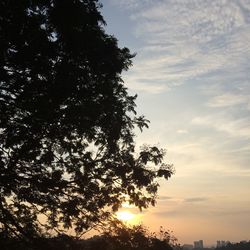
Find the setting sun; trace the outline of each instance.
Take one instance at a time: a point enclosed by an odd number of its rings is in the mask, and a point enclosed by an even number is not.
[[[117,212],[116,215],[119,220],[127,222],[128,221],[132,220],[135,216],[135,215],[127,211],[119,211],[121,212]]]

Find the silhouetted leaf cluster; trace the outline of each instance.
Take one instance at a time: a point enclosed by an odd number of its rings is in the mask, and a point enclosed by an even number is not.
[[[137,155],[135,151],[133,128],[138,127],[142,130],[149,123],[144,117],[136,115],[135,106],[136,96],[129,96],[121,78],[121,72],[130,68],[133,56],[127,48],[119,48],[115,37],[106,34],[103,27],[105,23],[100,13],[100,5],[97,0],[1,0],[0,5],[0,211],[0,232],[18,237],[39,238],[42,233],[50,233],[55,229],[58,233],[67,232],[71,227],[78,235],[109,217],[110,211],[119,209],[124,199],[142,209],[150,204],[154,205],[158,186],[157,177],[169,178],[172,174],[172,167],[163,163],[164,151],[155,147],[145,146]]]

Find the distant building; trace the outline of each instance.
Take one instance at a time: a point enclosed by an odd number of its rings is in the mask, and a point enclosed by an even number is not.
[[[203,240],[198,240],[200,241],[194,241],[194,249],[203,249]]]
[[[193,250],[193,245],[191,244],[185,244],[182,246],[183,250]]]

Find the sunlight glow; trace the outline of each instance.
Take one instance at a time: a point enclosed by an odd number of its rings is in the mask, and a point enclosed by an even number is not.
[[[135,215],[127,211],[121,211],[116,213],[117,219],[118,219],[125,222],[132,220],[135,216]]]
[[[122,205],[123,208],[135,208],[135,205],[131,204],[128,203],[130,202],[124,202]]]

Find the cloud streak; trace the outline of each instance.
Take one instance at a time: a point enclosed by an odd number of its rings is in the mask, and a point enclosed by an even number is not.
[[[206,201],[208,198],[202,197],[192,197],[194,198],[189,198],[185,199],[185,202],[193,203]]]
[[[209,115],[205,116],[195,117],[191,122],[195,125],[212,128],[218,131],[223,132],[227,134],[231,137],[250,139],[250,125],[249,127],[250,121],[250,117],[241,118],[233,120],[229,117],[220,116],[214,115]]]
[[[241,105],[247,109],[250,110],[250,95],[246,94],[242,94],[226,93],[222,93],[222,94],[212,97],[207,104],[209,107],[218,108],[232,107],[237,105]]]

